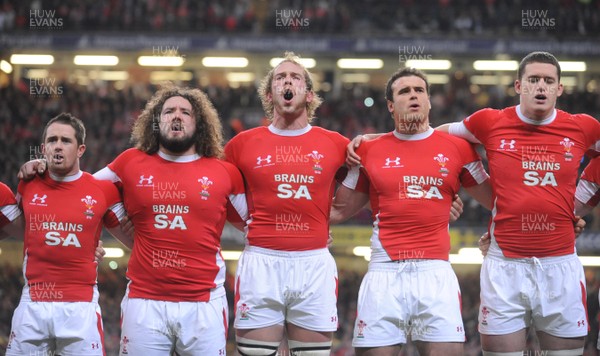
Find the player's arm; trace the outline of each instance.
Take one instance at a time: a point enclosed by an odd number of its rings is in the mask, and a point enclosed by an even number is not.
[[[346,159],[346,164],[351,167],[356,166],[360,164],[361,160],[360,156],[355,152],[363,141],[367,141],[375,139],[383,135],[383,133],[379,133],[375,134],[371,134],[359,135],[354,138],[347,146]]]
[[[481,143],[466,127],[463,122],[457,122],[453,123],[449,123],[441,125],[435,128],[435,130],[442,131],[454,136],[460,137],[472,143]]]
[[[20,209],[16,208],[19,210],[19,215],[15,218],[9,223],[3,226],[0,230],[0,240],[8,237],[23,238],[25,229],[25,221],[22,214],[20,213]]]
[[[469,187],[464,188],[470,196],[476,200],[485,208],[492,211],[492,190],[491,185],[489,179],[487,179],[480,184]]]
[[[589,205],[580,201],[580,200],[576,198],[575,201],[575,213],[576,215],[581,217],[591,213],[594,208],[594,206]]]
[[[133,249],[134,237],[133,231],[128,229],[124,226],[125,218],[127,215],[122,202],[118,202],[110,207],[104,217],[104,224],[108,232],[116,239],[129,249]]]
[[[369,201],[369,195],[360,191],[354,190],[342,185],[337,190],[330,212],[330,224],[338,224],[350,218],[363,208]]]

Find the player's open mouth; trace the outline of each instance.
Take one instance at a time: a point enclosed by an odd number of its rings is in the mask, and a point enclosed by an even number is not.
[[[177,132],[181,132],[184,131],[183,125],[182,125],[181,121],[173,121],[171,125],[171,131]]]
[[[409,105],[409,108],[412,109],[416,109],[420,108],[420,105],[416,103]]]
[[[55,163],[61,163],[63,161],[64,157],[63,155],[59,154],[54,154],[52,158]]]
[[[284,92],[283,96],[286,101],[289,101],[293,99],[293,93],[290,89],[286,89]]]
[[[547,98],[546,96],[542,94],[539,94],[535,96],[535,99],[538,100],[546,100]]]

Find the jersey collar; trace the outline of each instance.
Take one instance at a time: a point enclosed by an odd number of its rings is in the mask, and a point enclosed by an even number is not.
[[[543,120],[539,121],[530,119],[525,116],[521,111],[520,107],[521,105],[520,104],[516,106],[516,112],[520,120],[528,124],[539,126],[547,125],[551,123],[556,119],[557,113],[556,109],[553,109],[552,114],[547,118]]]
[[[398,133],[395,129],[393,132],[394,136],[399,139],[401,140],[410,141],[416,141],[423,140],[429,137],[433,134],[434,130],[433,128],[429,127],[427,131],[421,133],[410,135]]]
[[[268,126],[269,131],[274,134],[282,136],[299,136],[304,134],[308,132],[312,127],[310,124],[305,127],[301,129],[291,130],[285,130],[279,129],[275,127],[272,124]]]
[[[178,156],[169,155],[159,150],[158,153],[159,156],[164,159],[171,162],[181,163],[185,163],[194,161],[200,159],[200,156],[197,154]]]
[[[49,177],[53,180],[59,182],[71,182],[75,181],[80,178],[83,174],[83,173],[80,169],[76,174],[68,176],[62,177],[52,174],[54,173],[49,172]]]

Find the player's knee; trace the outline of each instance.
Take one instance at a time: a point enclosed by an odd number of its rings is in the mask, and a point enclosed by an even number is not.
[[[484,356],[523,356],[523,352],[522,351],[506,352],[499,352],[485,351],[486,350],[482,351],[483,355]]]
[[[546,355],[549,356],[579,356],[583,355],[584,349],[583,347],[577,349],[561,350],[547,350]]]
[[[289,340],[288,345],[290,350],[290,354],[294,356],[326,356],[330,355],[332,343],[331,341],[327,342],[302,342],[293,340]]]
[[[242,356],[275,356],[277,352],[280,342],[275,342],[261,341],[249,339],[238,337],[236,341],[238,353]]]

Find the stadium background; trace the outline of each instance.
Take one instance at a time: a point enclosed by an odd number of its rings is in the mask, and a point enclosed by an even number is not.
[[[271,67],[268,62],[288,49],[313,60],[318,92],[325,100],[313,123],[339,132],[350,138],[362,133],[389,131],[394,128],[382,95],[387,76],[411,59],[419,59],[428,64],[450,61],[449,69],[426,69],[431,81],[432,125],[459,120],[480,108],[512,106],[519,100],[511,86],[517,70],[503,70],[498,62],[485,71],[473,68],[476,60],[517,60],[532,50],[549,50],[562,61],[585,62],[585,70],[563,72],[564,93],[557,106],[572,113],[584,112],[600,118],[600,2],[596,0],[524,1],[408,0],[388,1],[360,0],[269,1],[255,0],[216,0],[36,1],[0,0],[0,180],[16,190],[16,171],[23,162],[40,156],[39,139],[45,121],[65,110],[82,119],[87,127],[87,151],[82,160],[82,169],[95,173],[129,145],[129,129],[147,100],[163,80],[198,87],[206,91],[220,114],[227,139],[244,129],[266,124],[256,91],[258,82]],[[335,240],[332,249],[338,265],[340,278],[338,310],[341,324],[334,341],[334,355],[352,355],[351,340],[359,284],[368,263],[360,246],[369,246],[370,214],[364,211],[347,224],[333,228]],[[464,194],[465,214],[451,227],[453,260],[463,293],[463,315],[468,337],[464,351],[469,355],[479,355],[480,346],[476,328],[479,293],[477,258],[458,250],[474,246],[490,215]],[[125,273],[128,255],[110,236],[102,237],[111,254],[99,265],[99,281],[108,355],[118,355],[119,331],[119,305],[126,286]],[[0,242],[0,355],[6,344],[12,313],[18,302],[22,285],[22,242],[10,239]],[[590,330],[585,354],[596,355],[599,275],[592,258],[586,268]],[[596,256],[600,250],[600,219],[595,213],[577,244],[580,255]],[[228,252],[228,288],[231,292],[237,254],[243,247],[243,237],[228,226],[223,235],[223,249]],[[344,69],[337,61],[342,58],[377,59],[374,69]],[[52,64],[20,64],[15,54],[42,54],[52,56]],[[248,63],[213,68],[205,57],[243,57]],[[105,58],[92,65],[74,64],[76,55],[114,55],[119,63],[111,64],[114,58]],[[140,55],[163,64],[179,56],[180,66],[140,65]],[[403,355],[417,354],[411,346],[405,348]],[[532,336],[529,350],[536,350],[536,339]],[[227,64],[225,59],[217,59],[217,65]]]

